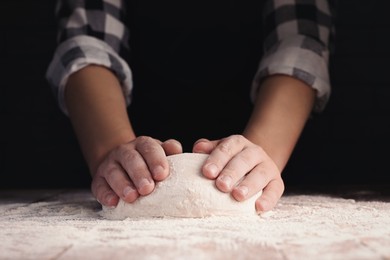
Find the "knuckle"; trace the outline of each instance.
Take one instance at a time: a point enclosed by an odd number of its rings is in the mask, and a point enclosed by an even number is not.
[[[247,148],[248,154],[249,154],[254,157],[251,157],[258,163],[256,164],[261,164],[263,162],[268,159],[268,155],[265,152],[262,147],[258,145],[255,145]]]
[[[134,150],[124,149],[120,151],[119,155],[122,160],[119,161],[125,160],[123,161],[132,161],[136,159],[138,155]]]
[[[154,139],[148,136],[139,136],[137,139],[139,144],[143,144],[151,142],[151,141]]]
[[[233,155],[234,147],[242,145],[244,142],[244,137],[241,135],[235,134],[237,135],[232,135],[228,137],[223,139],[221,143],[219,144],[217,148],[223,153],[225,153],[231,156]]]
[[[130,149],[129,148],[129,144],[128,143],[122,144],[121,144],[109,154],[112,156],[113,155],[115,150],[119,151],[120,152],[126,150]]]
[[[258,154],[260,156],[264,155],[265,153],[264,149],[260,146],[258,145],[256,145],[250,148],[254,150],[254,153]]]
[[[232,135],[229,138],[230,140],[236,144],[240,144],[244,142],[245,140],[245,139],[242,135],[236,134]]]
[[[156,142],[153,138],[146,136],[140,136],[138,139],[137,145],[136,146],[138,150],[142,151],[142,153],[152,153],[156,151]]]
[[[112,167],[108,167],[110,168],[107,168],[104,174],[106,176],[106,180],[107,179],[113,178],[111,177],[114,176],[118,172],[116,168]]]
[[[224,141],[220,143],[221,144],[217,146],[217,150],[218,148],[222,153],[230,155],[232,155],[233,151],[232,153],[232,148],[231,143],[229,139],[225,139]]]

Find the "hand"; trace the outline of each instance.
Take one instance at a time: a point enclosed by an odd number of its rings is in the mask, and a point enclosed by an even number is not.
[[[241,135],[233,135],[226,138],[212,141],[205,139],[198,140],[194,145],[193,152],[210,154],[202,169],[204,176],[210,179],[215,179],[216,187],[223,192],[231,192],[231,195],[238,201],[242,201],[247,199],[263,189],[262,194],[256,202],[256,208],[257,212],[264,212],[272,209],[276,204],[284,192],[284,185],[280,171],[274,162],[260,146],[253,143]]]
[[[110,151],[100,163],[95,174],[91,185],[92,193],[100,203],[106,206],[112,207],[116,206],[120,198],[129,203],[133,202],[140,196],[148,195],[154,190],[155,182],[164,180],[169,174],[169,164],[165,156],[182,152],[181,144],[177,141],[172,139],[162,142],[151,137],[141,136],[128,143],[120,145]]]

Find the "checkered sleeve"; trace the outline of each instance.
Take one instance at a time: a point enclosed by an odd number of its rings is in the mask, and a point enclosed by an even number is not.
[[[265,4],[263,16],[263,22],[265,37],[264,46],[263,44],[264,55],[261,61],[253,82],[251,94],[253,102],[261,82],[265,77],[276,74],[280,74],[289,75],[301,80],[316,90],[316,100],[313,112],[321,112],[325,107],[331,93],[328,65],[329,60],[330,44],[333,32],[332,17],[331,9],[328,1],[324,0],[268,0]]]
[[[58,32],[57,39],[58,45],[46,72],[46,77],[58,101],[59,107],[66,115],[68,114],[64,99],[64,89],[69,76],[73,73],[91,64],[104,66],[114,72],[120,81],[127,104],[129,104],[131,99],[132,81],[132,73],[125,59],[129,50],[128,40],[129,34],[124,22],[126,12],[124,0],[58,0],[55,11],[58,25]]]

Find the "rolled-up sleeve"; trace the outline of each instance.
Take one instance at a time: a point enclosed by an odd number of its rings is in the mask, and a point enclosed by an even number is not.
[[[253,81],[251,96],[254,102],[257,91],[263,79],[268,76],[278,74],[290,75],[304,82],[316,90],[316,100],[313,112],[321,112],[325,107],[327,103],[331,92],[331,88],[329,74],[329,57],[331,36],[333,33],[332,16],[329,4],[326,0],[307,0],[303,1],[293,0],[274,0],[266,2],[264,10],[263,19],[265,38],[263,47],[264,51],[264,55],[260,62],[256,75]]]
[[[78,0],[58,0],[56,8],[56,15],[58,23],[58,32],[57,39],[58,45],[55,51],[52,59],[46,72],[46,77],[58,101],[60,109],[67,115],[67,109],[64,100],[64,92],[67,81],[71,74],[87,66],[92,64],[104,66],[114,72],[122,86],[123,93],[128,105],[131,101],[132,83],[132,73],[126,61],[126,57],[129,51],[128,39],[130,34],[124,22],[125,20],[126,10],[123,0],[100,0],[96,1]]]

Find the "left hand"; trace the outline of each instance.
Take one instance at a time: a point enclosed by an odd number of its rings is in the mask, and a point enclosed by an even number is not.
[[[262,190],[262,195],[256,200],[256,209],[259,213],[271,210],[277,203],[284,191],[284,183],[281,177],[281,172],[275,163],[261,147],[247,139],[242,135],[233,135],[219,140],[198,139],[193,146],[193,152],[210,154],[202,168],[203,175],[210,179],[215,179],[216,187],[221,191],[226,193],[230,192],[234,199],[241,201],[245,200]]]

